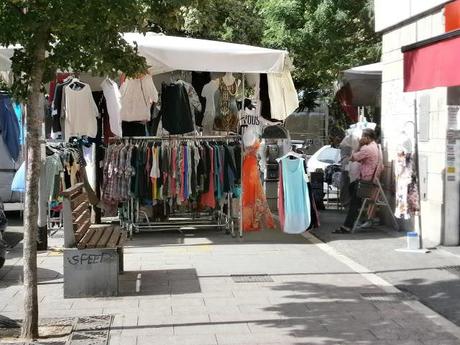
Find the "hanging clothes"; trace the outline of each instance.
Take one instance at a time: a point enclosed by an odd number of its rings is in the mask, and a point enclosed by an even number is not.
[[[201,94],[202,98],[206,99],[205,108],[202,124],[203,128],[203,135],[211,135],[214,133],[213,128],[214,124],[214,120],[216,112],[216,93],[219,88],[219,80],[212,80],[203,87]]]
[[[238,122],[239,121],[238,114],[238,109],[237,105],[236,98],[238,91],[238,81],[235,79],[233,83],[230,85],[225,84],[224,79],[220,77],[218,91],[216,95],[216,114],[214,120],[214,125],[213,129],[218,131],[237,132]]]
[[[121,95],[117,84],[113,80],[106,78],[101,84],[104,96],[106,100],[106,105],[109,117],[110,129],[112,133],[116,136],[121,137],[123,136],[122,132],[121,123]]]
[[[103,174],[103,201],[110,209],[131,197],[136,198],[143,205],[155,205],[160,202],[164,202],[171,206],[180,205],[188,207],[192,204],[201,209],[214,209],[219,207],[228,193],[234,193],[235,189],[239,187],[240,179],[236,166],[237,158],[234,152],[238,152],[239,143],[206,142],[170,140],[153,142],[140,141],[136,144],[121,143],[109,145],[106,151]]]
[[[127,78],[121,86],[120,88],[121,102],[120,116],[121,120],[129,122],[134,121],[146,122],[150,120],[150,110],[152,103],[158,103],[158,92],[150,75],[146,75],[137,79]]]
[[[162,121],[162,127],[167,130],[172,135],[189,133],[194,131],[194,124],[188,94],[186,89],[182,83],[172,83],[170,84],[162,83],[161,108],[160,112]]]
[[[15,113],[11,100],[8,95],[0,94],[0,129],[1,135],[11,157],[14,161],[18,160],[21,148],[20,143],[20,130],[18,120]]]
[[[272,73],[267,75],[269,96],[270,100],[270,109],[272,117],[281,120],[285,119],[296,110],[299,106],[298,94],[295,88],[292,77],[289,71],[286,71],[281,73]]]
[[[284,223],[282,228],[283,232],[290,234],[299,234],[304,232],[310,227],[311,221],[311,209],[310,198],[308,188],[308,179],[305,173],[304,166],[304,159],[298,158],[291,159],[294,157],[288,155],[279,161],[282,171],[282,181],[278,182],[282,184],[282,194],[284,201],[283,207],[284,211]]]
[[[192,84],[186,82],[182,80],[178,80],[176,83],[178,84],[182,84],[187,92],[188,97],[192,115],[192,118],[195,125],[196,123],[196,118],[199,117],[202,110],[202,106],[200,100],[200,99]]]
[[[398,153],[395,162],[395,171],[396,193],[396,199],[395,214],[396,218],[402,218],[407,220],[411,218],[411,213],[409,209],[408,194],[409,190],[409,186],[412,182],[413,172],[413,158],[411,153],[405,153],[404,151]]]
[[[206,108],[206,97],[202,95],[202,91],[205,85],[211,81],[211,76],[210,72],[192,72],[192,85],[199,96],[199,98],[201,105],[201,110],[199,113],[195,113],[195,124],[201,127],[204,116],[204,112]]]
[[[65,136],[66,140],[72,137],[77,137],[86,136],[94,138],[97,136],[97,128],[98,130],[97,119],[99,112],[93,97],[90,86],[88,84],[82,83],[75,79],[64,88],[64,92]]]
[[[272,214],[268,206],[263,188],[260,179],[260,173],[258,167],[257,151],[258,151],[261,143],[257,141],[254,145],[245,149],[245,153],[243,161],[242,176],[242,205],[243,227],[243,231],[259,231],[263,227],[273,229],[275,225]]]

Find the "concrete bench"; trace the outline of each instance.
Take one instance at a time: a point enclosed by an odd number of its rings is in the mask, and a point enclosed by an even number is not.
[[[118,274],[123,271],[123,244],[127,238],[127,233],[112,225],[91,225],[91,214],[89,200],[82,183],[80,183],[60,193],[64,197],[63,204],[64,244],[64,298],[81,297],[118,296]]]

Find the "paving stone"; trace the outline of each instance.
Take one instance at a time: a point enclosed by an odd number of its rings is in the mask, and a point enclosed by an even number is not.
[[[171,336],[174,334],[172,326],[166,325],[164,326],[160,325],[154,326],[156,325],[146,325],[144,326],[130,326],[122,328],[121,336],[127,336],[129,337],[146,335],[144,336]]]
[[[248,322],[248,326],[251,332],[255,334],[260,333],[274,333],[279,330],[285,332],[300,332],[304,331],[321,332],[327,332],[326,328],[317,321],[306,321],[302,319],[293,320],[292,318],[288,320],[260,321],[254,322]]]
[[[250,321],[257,322],[273,322],[278,321],[282,319],[278,314],[266,313],[253,313],[255,314],[237,312],[237,313],[220,314],[212,313],[209,314],[211,322],[252,322]]]
[[[178,306],[188,306],[192,307],[199,306],[203,306],[205,305],[204,300],[203,298],[181,298],[176,296],[172,296],[171,299],[171,304],[173,307]]]
[[[293,343],[299,344],[297,338],[293,335],[285,334],[281,334],[281,331],[276,333],[260,334],[253,334],[243,335],[239,334],[235,335],[222,334],[216,333],[217,343],[220,345],[245,345],[262,344],[266,344],[272,342],[278,342],[284,344],[288,344]]]
[[[176,335],[174,336],[155,336],[155,344],[168,345],[217,345],[217,340],[214,335],[190,335],[182,336]],[[137,345],[152,345],[152,338],[147,336],[139,336],[138,339]]]
[[[246,323],[236,324],[214,324],[211,323],[207,324],[200,325],[182,326],[174,326],[174,335],[183,335],[216,334],[241,334],[250,333],[249,329]]]
[[[137,343],[137,336],[125,336],[110,334],[108,344],[111,345],[136,345]]]

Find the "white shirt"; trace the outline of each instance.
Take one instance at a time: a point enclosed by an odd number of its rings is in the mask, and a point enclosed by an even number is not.
[[[97,118],[99,114],[97,106],[93,98],[90,86],[86,84],[83,88],[73,90],[71,87],[73,83],[68,84],[64,89],[65,101],[64,107],[65,115],[65,138],[66,140],[73,136],[77,137],[86,136],[95,138],[97,134]]]
[[[267,78],[272,118],[283,120],[298,108],[299,104],[298,97],[290,72],[284,72],[282,73],[273,73],[267,74]]]
[[[147,75],[139,79],[126,79],[120,88],[121,98],[121,109],[120,116],[122,121],[149,121],[151,116],[150,113],[151,104],[158,102],[158,92],[150,75]]]
[[[113,80],[106,78],[101,84],[101,85],[106,102],[109,119],[110,127],[111,131],[115,136],[122,137],[122,130],[120,113],[121,109],[121,95],[117,84]]]

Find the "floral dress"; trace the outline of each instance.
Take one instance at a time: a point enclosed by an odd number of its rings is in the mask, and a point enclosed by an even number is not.
[[[258,231],[262,229],[262,227],[269,228],[274,228],[275,226],[272,214],[268,206],[263,188],[260,179],[260,175],[258,167],[257,152],[261,143],[257,142],[253,146],[246,148],[246,150],[243,161],[242,186],[243,227],[243,231]]]

